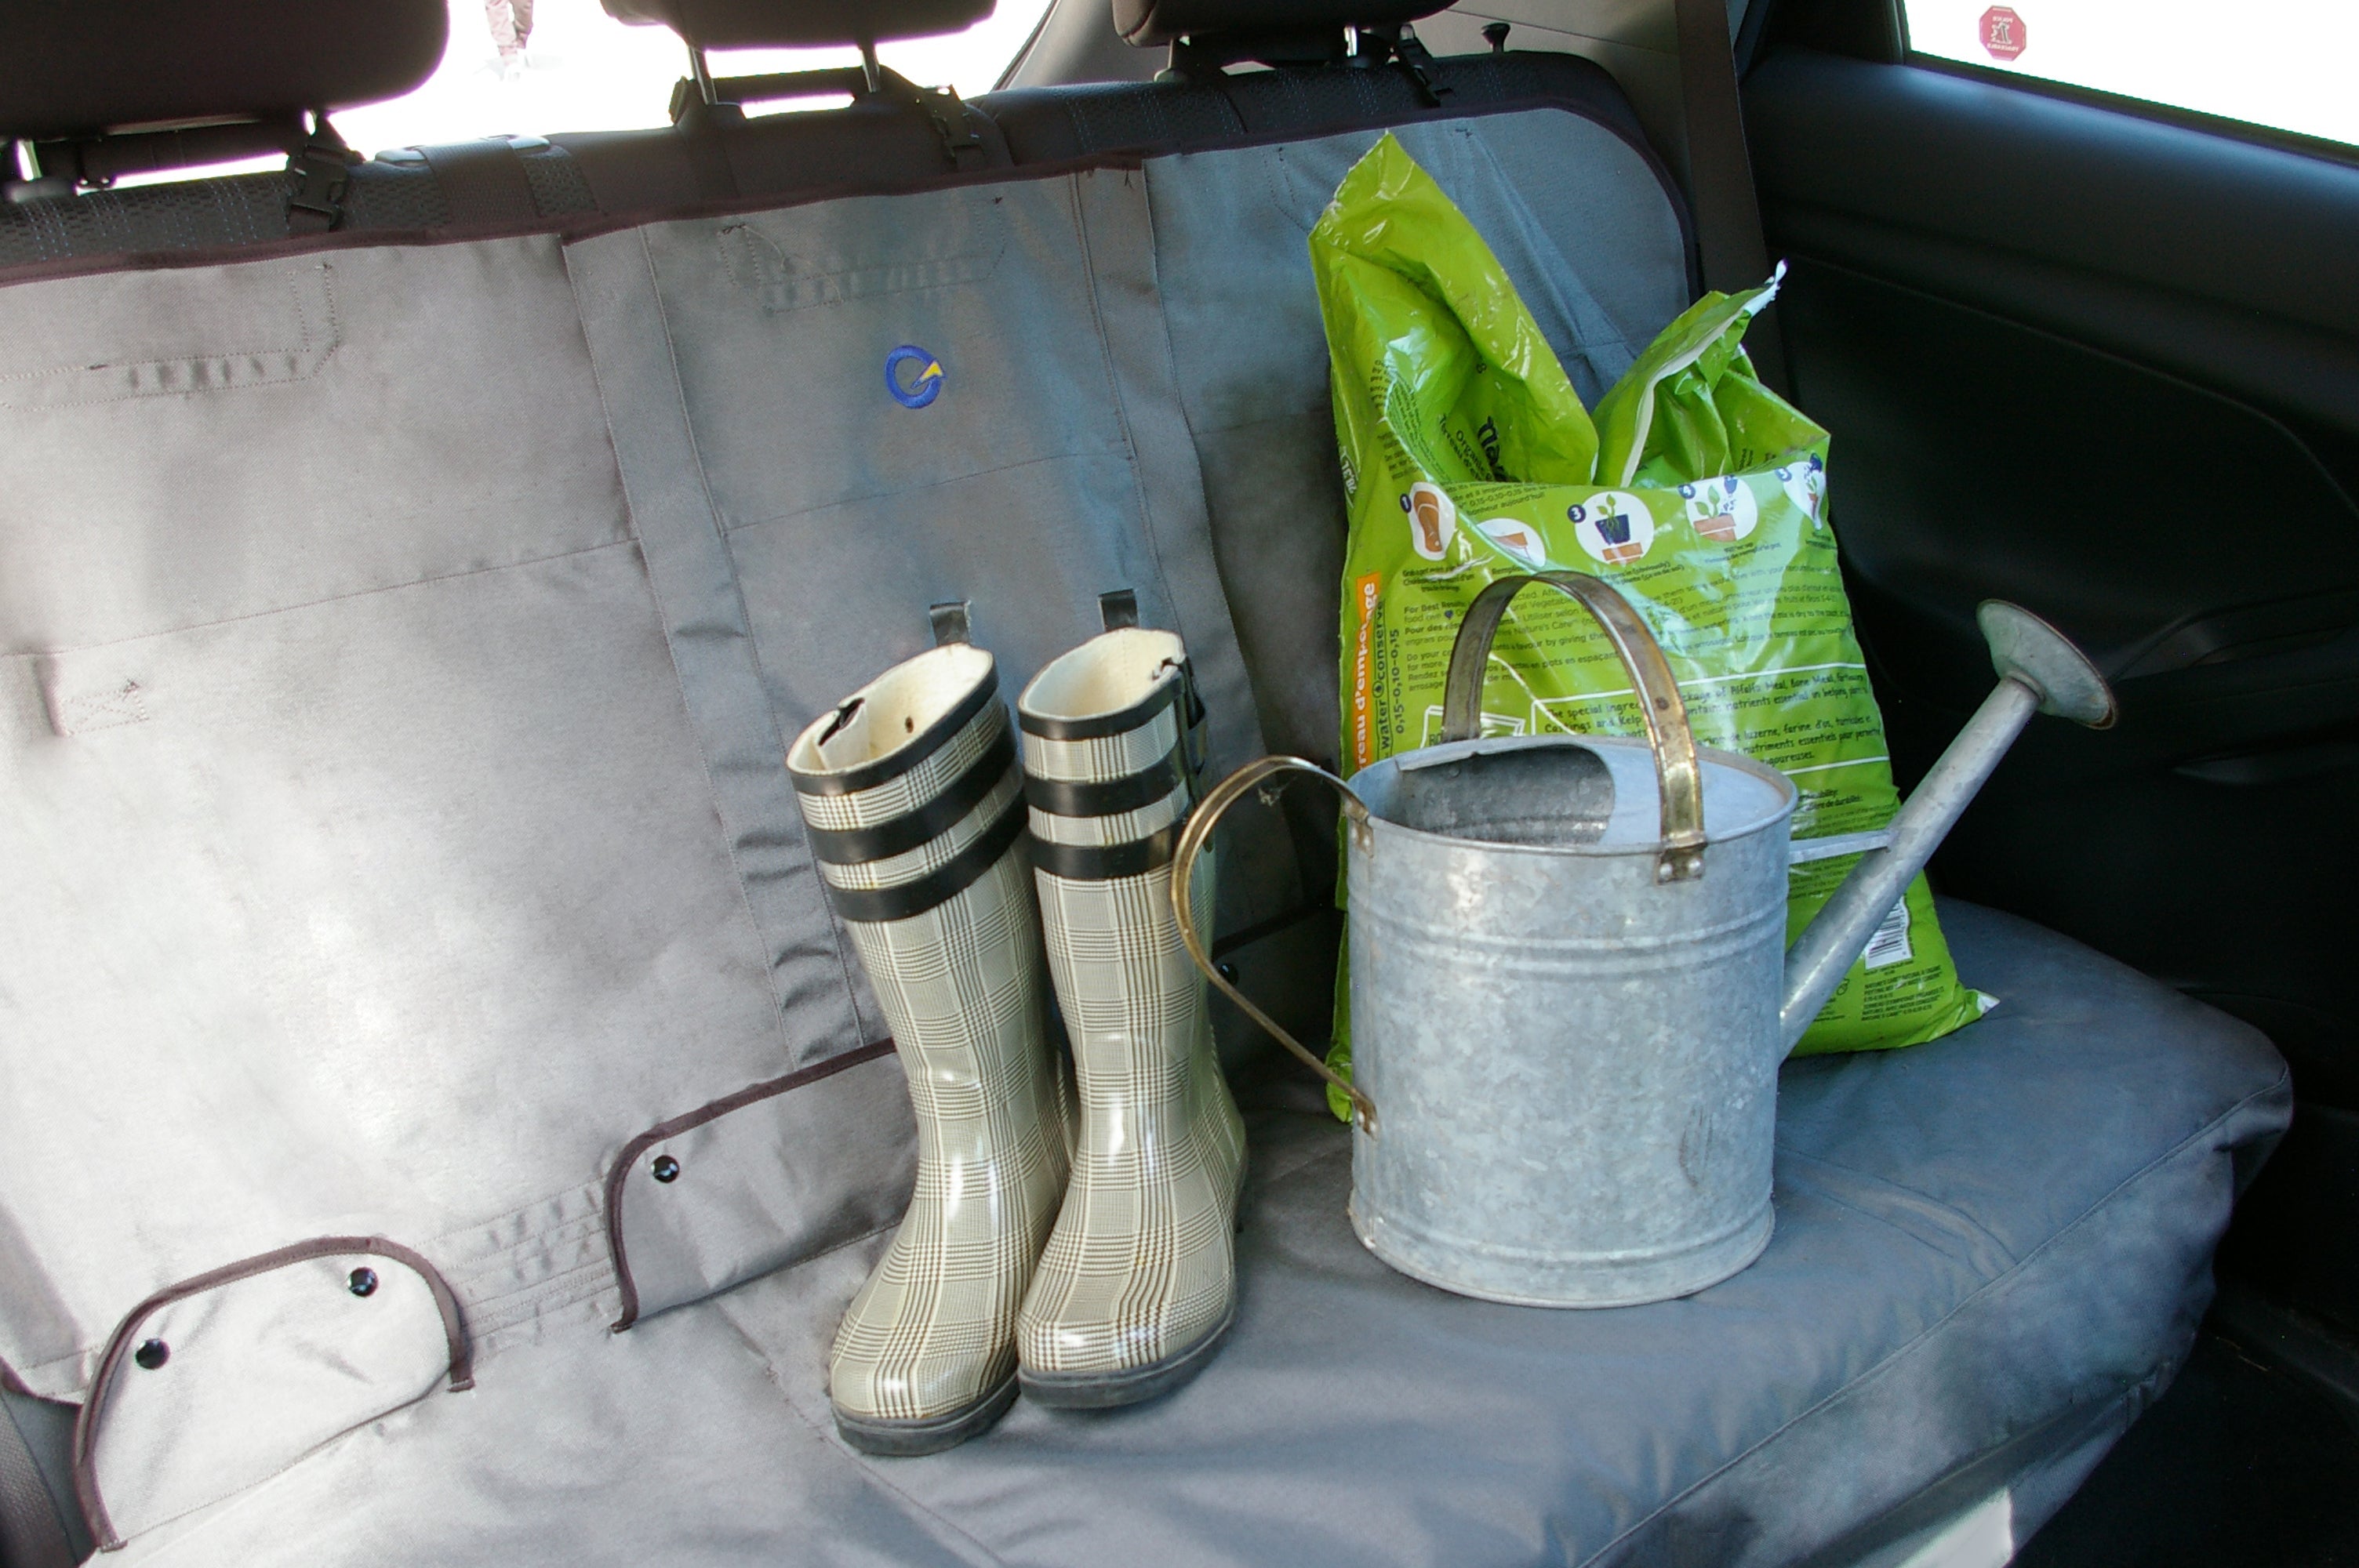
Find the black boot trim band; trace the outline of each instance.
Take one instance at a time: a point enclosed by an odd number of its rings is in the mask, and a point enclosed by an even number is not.
[[[836,913],[846,921],[873,923],[904,919],[929,912],[965,891],[989,871],[1022,833],[1028,816],[1024,803],[1018,798],[981,836],[935,871],[910,881],[879,889],[845,888],[827,883],[828,897]]]
[[[1107,881],[1143,874],[1170,863],[1185,817],[1144,838],[1114,845],[1074,845],[1049,841],[1034,835],[1027,840],[1032,862],[1038,871],[1070,881]]]
[[[1178,749],[1144,771],[1108,781],[1075,781],[1047,778],[1027,772],[1024,794],[1028,804],[1047,814],[1065,817],[1100,816],[1143,808],[1167,799],[1187,777]]]
[[[807,827],[806,835],[815,858],[829,864],[848,865],[870,862],[912,850],[940,836],[964,817],[998,785],[1015,762],[1015,742],[1011,731],[1004,727],[981,756],[938,795],[915,810],[869,827],[840,829]]]

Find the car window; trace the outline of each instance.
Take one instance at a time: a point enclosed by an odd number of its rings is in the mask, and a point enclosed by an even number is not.
[[[1909,46],[1918,54],[2107,92],[2297,134],[2359,145],[2359,93],[2352,84],[2353,63],[2359,60],[2359,3],[2350,0],[1904,0]]]
[[[402,98],[339,112],[332,121],[348,144],[364,154],[414,145],[433,146],[490,135],[652,128],[666,125],[672,85],[689,72],[686,48],[667,27],[625,25],[606,15],[598,0],[449,0],[450,35],[441,64],[426,82]],[[1001,0],[991,17],[957,34],[884,43],[879,49],[880,62],[923,86],[949,86],[966,98],[990,91],[1037,27],[1049,0]],[[855,49],[713,50],[709,62],[715,77],[798,70],[858,63]],[[246,172],[284,167],[284,156],[273,155],[208,168],[207,173]],[[849,101],[842,96],[748,106],[748,113],[830,106]],[[121,187],[187,178],[198,170],[178,168],[119,179]]]
[[[625,26],[607,16],[597,0],[450,0],[450,39],[441,65],[427,82],[401,99],[342,113],[335,121],[349,143],[360,150],[462,140],[489,135],[646,128],[664,125],[672,84],[687,72],[686,50],[666,27]],[[886,43],[879,48],[881,62],[923,85],[952,87],[964,97],[989,91],[1038,23],[1047,0],[1003,0],[991,17],[956,35]],[[855,49],[715,50],[710,61],[716,77],[857,63]]]

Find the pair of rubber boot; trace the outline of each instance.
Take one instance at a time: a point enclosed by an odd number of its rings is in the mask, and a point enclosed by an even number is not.
[[[896,666],[809,727],[787,755],[820,871],[893,1031],[919,1130],[917,1187],[898,1233],[841,1322],[829,1368],[838,1431],[854,1447],[882,1455],[934,1453],[988,1428],[1022,1392],[1043,1404],[1098,1409],[1148,1399],[1183,1382],[1209,1359],[1234,1314],[1233,1229],[1244,1163],[1244,1129],[1214,1054],[1202,983],[1178,938],[1169,894],[1171,851],[1193,799],[1196,699],[1178,636],[1132,626],[1109,631],[1049,664],[1020,696],[1021,765],[989,653],[956,640]],[[1071,1079],[1049,1037],[1043,951],[1071,1046]],[[1212,878],[1199,870],[1190,887],[1200,925],[1209,925]]]

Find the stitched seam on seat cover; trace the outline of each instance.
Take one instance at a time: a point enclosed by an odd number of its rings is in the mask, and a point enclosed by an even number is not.
[[[1081,175],[1075,174],[1068,184],[1072,222],[1082,254],[1090,312],[1112,398],[1113,410],[1127,453],[1137,520],[1158,586],[1178,631],[1187,637],[1180,600],[1170,586],[1136,436],[1125,399],[1101,298],[1100,282],[1082,196]],[[1147,219],[1146,261],[1151,270],[1155,265],[1151,210],[1145,210],[1146,184],[1142,170],[1138,188],[1142,208]],[[1155,313],[1161,319],[1159,276],[1149,276],[1158,303]]]
[[[103,361],[97,363],[68,364],[0,373],[0,384],[28,384],[59,377],[108,371],[118,372],[278,355],[300,357],[313,350],[313,337],[299,282],[300,268],[282,279],[293,296],[299,341],[293,346],[205,351],[179,355],[161,355],[143,360]],[[222,384],[118,392],[108,395],[22,406],[29,409],[96,406],[160,395],[186,395],[197,393],[235,390],[244,386],[288,384],[316,377],[341,345],[341,319],[332,290],[332,268],[324,259],[317,266],[321,291],[326,303],[328,330],[318,362],[299,373]]]
[[[123,646],[158,638],[204,631],[406,589],[555,562],[619,547],[637,547],[636,538],[624,538],[536,557],[427,576],[201,622],[169,626],[101,642],[0,653],[0,660],[69,655]]]
[[[1603,305],[1574,272],[1573,284],[1587,299],[1596,321],[1581,322],[1574,299],[1557,276],[1543,267],[1540,278],[1560,315],[1573,333],[1572,347],[1584,354],[1606,344],[1621,349],[1634,362],[1637,355],[1625,335],[1605,312]],[[1571,262],[1517,188],[1517,183],[1500,162],[1497,150],[1469,123],[1457,123],[1449,127],[1486,167],[1511,200],[1517,226],[1524,230],[1527,243],[1547,241],[1570,265]]]
[[[655,308],[654,319],[662,335],[679,421],[695,467],[700,494],[726,554],[725,532],[721,529],[702,455],[689,416],[675,337],[662,301],[658,273],[647,231],[643,226],[636,233]],[[683,709],[690,718],[690,734],[695,737],[700,766],[706,777],[708,799],[725,826],[730,818],[712,777],[712,762],[701,727],[694,722],[695,708],[686,688],[686,681],[673,650],[670,630],[674,619],[664,608],[663,598],[651,566],[646,574],[651,598],[655,600],[663,630],[668,657],[671,661]],[[770,938],[752,903],[745,869],[738,856],[734,832],[724,832],[724,849],[728,855],[742,909],[764,950],[764,981],[773,999],[772,1018],[783,1037],[786,1002],[768,953]],[[733,591],[737,599],[741,627],[745,628],[745,638],[750,645],[751,636],[743,594],[732,560],[728,562]],[[784,744],[777,738],[775,719],[767,717],[768,704],[766,691],[762,704],[777,755],[784,757]],[[614,424],[613,411],[606,405],[602,384],[600,396],[611,429]],[[646,546],[641,530],[643,558]],[[857,1017],[856,1002],[852,1009]]]
[[[1094,252],[1090,234],[1081,174],[1074,174],[1065,181],[1069,217],[1079,250],[1092,330],[1124,453],[1134,467],[1134,489],[1139,492],[1139,510],[1142,531],[1148,535],[1149,552],[1153,553],[1152,527],[1147,523],[1143,484],[1136,480],[1137,443],[1127,414],[1102,301]],[[1161,568],[1158,556],[1157,568],[1159,580]]]
[[[1016,471],[1037,466],[1079,460],[1127,460],[1131,454],[1126,445],[1116,445],[1094,450],[1079,449],[1046,455],[965,471],[910,486],[878,490],[741,522],[721,521],[719,524],[727,535],[785,523],[864,503],[906,498],[984,477]]]
[[[601,1253],[528,1285],[502,1295],[462,1301],[479,1352],[490,1349],[495,1336],[571,1305],[594,1299],[613,1286],[611,1261]]]
[[[1965,1455],[1919,1491],[1892,1503],[1832,1542],[1815,1546],[1800,1560],[1796,1568],[1824,1568],[1830,1554],[1927,1498],[1950,1487],[1953,1495],[1962,1478],[1971,1477],[1969,1496],[1991,1497],[1990,1476],[1976,1475],[1993,1458],[2020,1457],[2037,1446],[2044,1460],[2078,1450],[2127,1406],[2132,1406],[2132,1420],[2151,1398],[2155,1374],[2150,1372],[2117,1382],[2113,1392],[2092,1401],[2071,1404],[2027,1428],[2008,1432]],[[2004,1468],[2006,1489],[2011,1491],[2034,1465],[2017,1462]],[[2172,1365],[2173,1374],[2184,1361],[2183,1357]],[[2059,1431],[2066,1434],[2061,1444],[2056,1441]]]
[[[1930,1342],[1956,1317],[2020,1276],[2031,1264],[2112,1206],[2120,1195],[2197,1146],[2252,1106],[2277,1095],[2289,1085],[2290,1070],[2285,1068],[2270,1085],[2244,1098],[2117,1184],[2079,1216],[2026,1255],[2022,1260],[1969,1293],[1943,1315],[1856,1377],[1850,1379],[1652,1509],[1580,1561],[1580,1568],[1602,1562],[1606,1553],[1777,1441],[1786,1433],[1844,1400]]]
[[[1958,1207],[1906,1184],[1840,1162],[1822,1159],[1783,1144],[1775,1145],[1775,1154],[1827,1171],[1838,1172],[1866,1184],[1906,1195],[1956,1220],[1962,1228],[1984,1241],[2007,1260],[2009,1270],[2023,1261],[2016,1257],[2012,1249],[1973,1217]],[[1898,1233],[1921,1240],[1890,1217],[1849,1202],[1833,1193],[1819,1190],[1813,1195],[1873,1220]]]
[[[1142,170],[1142,200],[1147,211],[1148,254],[1158,268],[1156,280],[1158,300],[1162,296],[1159,263],[1161,249],[1154,191],[1155,184],[1152,170]],[[1200,429],[1190,411],[1184,390],[1175,399],[1176,411],[1190,438],[1190,446],[1197,460],[1201,486],[1205,492],[1208,532],[1212,525],[1209,487],[1202,483],[1204,458],[1201,436],[1217,432]],[[1170,311],[1160,308],[1157,313],[1162,323],[1166,361],[1173,366],[1175,387],[1179,382],[1177,348],[1171,334]],[[1296,416],[1320,412],[1328,406],[1323,397],[1316,406],[1305,406]],[[1251,419],[1220,429],[1234,428],[1267,422],[1261,419]]]
[[[681,431],[695,468],[699,491],[730,578],[730,589],[736,601],[740,626],[774,756],[784,758],[786,745],[769,700],[759,647],[754,641],[742,585],[712,495],[709,476],[689,413],[674,334],[661,298],[658,272],[646,226],[636,231],[650,292],[654,296],[656,326],[661,331]],[[713,779],[710,753],[673,647],[671,616],[663,610],[663,597],[651,567],[646,573],[651,597],[657,603],[667,649],[707,784],[709,801],[724,827],[724,844],[743,908],[762,951],[765,985],[773,998],[772,1021],[791,1058],[793,1044],[785,1028],[787,1003],[770,950],[772,936],[755,909],[727,810]],[[857,1028],[860,1014],[856,992],[838,927],[831,920],[828,934],[835,950],[848,1009]],[[601,384],[601,403],[611,430],[614,423]]]

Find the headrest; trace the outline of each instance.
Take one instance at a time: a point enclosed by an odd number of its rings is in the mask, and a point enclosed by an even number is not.
[[[1115,31],[1130,44],[1145,47],[1169,43],[1177,38],[1221,33],[1272,33],[1399,25],[1445,9],[1449,0],[1113,0]]]
[[[329,111],[399,96],[427,79],[440,63],[448,32],[445,0],[34,0],[5,6],[5,48],[0,49],[0,136],[62,137],[134,124],[283,115],[304,110]]]
[[[627,23],[667,25],[690,45],[710,49],[871,44],[884,40],[957,32],[992,15],[995,0],[602,0],[608,14]]]

